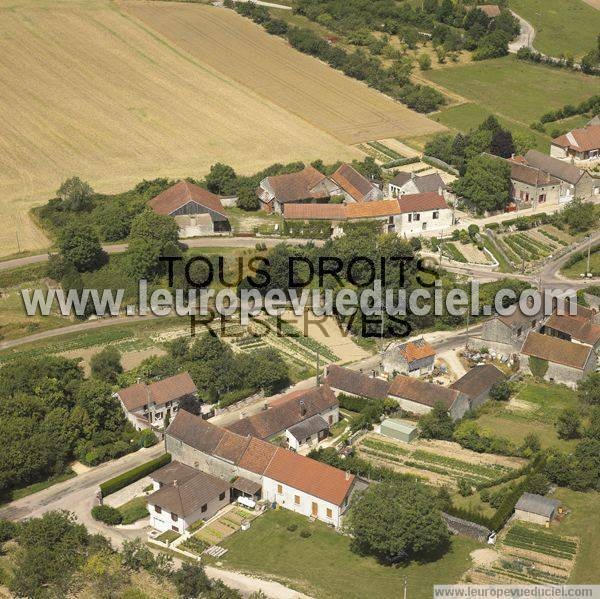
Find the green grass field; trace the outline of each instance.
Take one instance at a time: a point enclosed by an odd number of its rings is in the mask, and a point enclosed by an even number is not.
[[[600,12],[587,4],[582,0],[510,0],[510,7],[533,26],[536,32],[533,44],[536,50],[554,56],[569,54],[577,58],[588,52],[595,44],[597,35],[600,30]]]
[[[567,277],[573,278],[577,277],[585,272],[587,268],[587,256],[568,267],[561,270],[562,274]],[[600,272],[600,250],[590,254],[590,271],[596,275]]]
[[[589,492],[583,493],[561,488],[552,496],[560,500],[572,512],[560,523],[552,528],[555,533],[564,536],[575,536],[580,538],[580,546],[574,569],[569,580],[571,584],[597,583],[600,566],[600,519],[598,515],[600,508],[600,492]]]
[[[269,512],[253,521],[250,530],[237,533],[220,543],[229,552],[221,559],[224,567],[267,576],[314,597],[327,598],[361,599],[365,597],[382,598],[397,597],[402,592],[403,578],[407,576],[408,596],[412,599],[429,599],[432,595],[432,585],[456,583],[471,564],[470,552],[481,546],[473,540],[461,537],[452,537],[451,546],[447,554],[435,562],[422,564],[414,563],[398,568],[382,566],[371,557],[362,557],[350,551],[350,538],[337,533],[321,522],[310,523],[306,518],[283,509]],[[299,537],[302,530],[310,530],[311,536],[305,539]],[[288,531],[287,526],[292,523],[297,524],[298,528],[295,532]]]
[[[576,104],[596,93],[598,88],[598,79],[595,77],[520,61],[509,55],[503,58],[478,62],[459,67],[427,71],[423,73],[428,79],[457,93],[499,116],[514,120],[527,127],[544,113],[559,108],[568,103]]]
[[[479,104],[467,103],[446,108],[432,118],[439,122],[458,131],[465,133],[474,128],[488,117],[494,113]],[[526,135],[534,140],[533,148],[546,153],[549,151],[550,143],[550,137],[539,132],[535,131],[524,125],[505,118],[499,118],[501,124],[513,133],[519,133]]]

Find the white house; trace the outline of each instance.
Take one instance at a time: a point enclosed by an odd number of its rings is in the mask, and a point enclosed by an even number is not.
[[[553,157],[564,160],[588,161],[592,162],[600,160],[600,125],[593,120],[584,127],[572,130],[552,140],[551,144],[550,155]]]
[[[213,516],[230,502],[230,485],[225,481],[178,462],[172,462],[151,475],[155,492],[147,497],[147,508],[150,515],[150,525],[155,529],[162,532],[169,530],[181,533],[185,532],[189,526],[200,520],[207,520]]]
[[[443,196],[436,192],[423,193],[406,195],[398,198],[399,214],[393,217],[394,231],[399,235],[407,237],[417,236],[427,231],[440,231],[449,229],[454,223],[453,211],[447,204]]]
[[[166,450],[177,460],[227,481],[240,477],[260,484],[263,498],[308,516],[313,516],[336,527],[340,526],[340,520],[348,505],[349,498],[354,488],[355,476],[338,469],[251,436],[243,436],[212,424],[181,409],[165,433]],[[258,498],[259,493],[253,492],[254,497]]]
[[[446,185],[440,175],[436,173],[420,176],[414,173],[399,172],[388,184],[388,197],[397,198],[406,195],[410,195],[422,193],[437,193],[440,195],[445,195]]]
[[[311,445],[327,436],[330,427],[339,421],[339,403],[332,389],[326,385],[315,388],[291,392],[274,401],[265,404],[264,409],[256,414],[239,420],[225,427],[229,430],[243,436],[251,436],[265,440],[271,440],[284,435],[290,447],[296,450],[305,445]]]
[[[140,382],[116,392],[114,396],[119,400],[127,418],[138,431],[148,428],[164,428],[165,419],[172,419],[178,411],[180,401],[187,397],[197,397],[197,389],[188,373],[182,373],[151,384]]]

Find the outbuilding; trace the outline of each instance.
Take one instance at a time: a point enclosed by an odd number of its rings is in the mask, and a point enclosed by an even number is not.
[[[418,434],[417,426],[412,422],[404,420],[392,418],[388,418],[383,421],[380,426],[380,434],[406,443],[409,443],[417,438]]]
[[[545,525],[549,524],[555,517],[561,504],[558,500],[548,498],[539,494],[524,493],[515,506],[515,518],[519,520]]]

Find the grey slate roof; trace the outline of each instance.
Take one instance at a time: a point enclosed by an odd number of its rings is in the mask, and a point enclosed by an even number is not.
[[[172,462],[154,472],[150,476],[151,479],[164,485],[173,485],[174,481],[178,481],[178,484],[182,484],[194,477],[198,474],[198,470],[192,467],[177,461],[172,461]]]
[[[552,157],[535,150],[529,150],[524,156],[528,165],[538,168],[557,178],[572,184],[577,184],[583,175],[584,171],[567,162]]]
[[[461,392],[471,398],[475,398],[483,393],[487,393],[495,383],[507,379],[503,372],[493,365],[487,364],[473,367],[467,373],[450,385],[450,388]]]
[[[328,423],[319,415],[315,415],[289,428],[289,432],[299,441],[301,441],[328,428]]]
[[[561,505],[560,501],[535,494],[528,493],[524,493],[516,504],[515,509],[547,517],[551,517],[557,508]]]
[[[438,173],[432,173],[432,174],[420,176],[416,175],[414,177],[414,181],[419,193],[438,192],[439,188],[446,189],[446,185]],[[391,184],[401,187],[402,186],[411,180],[411,173],[400,172],[391,180]]]
[[[324,382],[334,389],[344,392],[373,399],[387,399],[389,388],[389,382],[378,378],[371,377],[365,374],[332,364],[328,368],[327,375]]]

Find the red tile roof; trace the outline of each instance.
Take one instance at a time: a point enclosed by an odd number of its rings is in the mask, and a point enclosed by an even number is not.
[[[194,202],[223,216],[226,216],[219,197],[203,188],[184,180],[180,181],[153,198],[148,203],[151,208],[159,214],[168,215],[190,202]]]
[[[568,335],[573,339],[587,344],[594,345],[600,341],[600,325],[593,324],[587,317],[583,316],[559,315],[554,313],[545,324],[546,327],[559,331]]]
[[[392,381],[390,386],[389,393],[392,396],[403,398],[416,403],[432,407],[438,402],[442,402],[449,410],[459,395],[459,391],[448,388],[437,384],[431,383],[407,376],[401,375],[397,375]]]
[[[349,204],[345,206],[347,219],[359,219],[378,218],[399,215],[401,211],[397,200],[380,200],[363,203]]]
[[[329,177],[337,184],[357,202],[365,202],[365,197],[375,188],[374,184],[348,164],[343,164]]]
[[[565,148],[569,148],[579,152],[588,151],[596,149],[600,149],[600,125],[588,125],[586,127],[575,129],[567,133],[552,140],[552,144]]]
[[[345,220],[347,215],[344,204],[298,203],[284,204],[283,217],[286,220]]]
[[[582,370],[586,364],[590,356],[593,351],[592,347],[572,342],[547,335],[540,334],[532,331],[527,337],[520,352],[526,355],[536,357],[547,361]]]
[[[328,196],[321,193],[314,193],[312,189],[326,177],[312,166],[308,166],[299,172],[268,177],[268,181],[277,200],[281,203],[294,202],[311,198],[322,198]]]
[[[241,435],[249,435],[262,439],[268,439],[298,423],[339,405],[335,395],[329,386],[324,385],[320,387],[306,390],[301,390],[287,394],[270,404],[268,409],[248,417],[239,420],[225,427],[229,430]]]
[[[144,383],[138,383],[126,388],[120,390],[116,392],[128,411],[133,411],[142,407],[153,401],[157,405],[163,405],[170,401],[178,400],[188,395],[192,395],[196,393],[197,389],[188,373],[182,373],[148,385]]]
[[[204,453],[223,459],[217,452],[227,447],[226,453],[229,459],[235,458],[234,462],[238,467],[272,479],[340,506],[347,496],[353,484],[355,477],[340,470],[285,449],[279,448],[257,438],[241,436],[203,420],[181,409],[167,429],[167,436],[181,440],[186,444]]]
[[[424,192],[426,193],[412,194],[401,196],[398,200],[401,213],[428,211],[449,208],[443,196],[440,195],[436,192]]]
[[[355,478],[353,474],[348,473],[328,465],[278,447],[275,455],[265,471],[264,476],[324,500],[338,506],[343,504],[351,489]]]
[[[398,346],[398,350],[408,363],[430,357],[435,357],[436,353],[434,348],[429,343],[423,339],[418,339]]]

